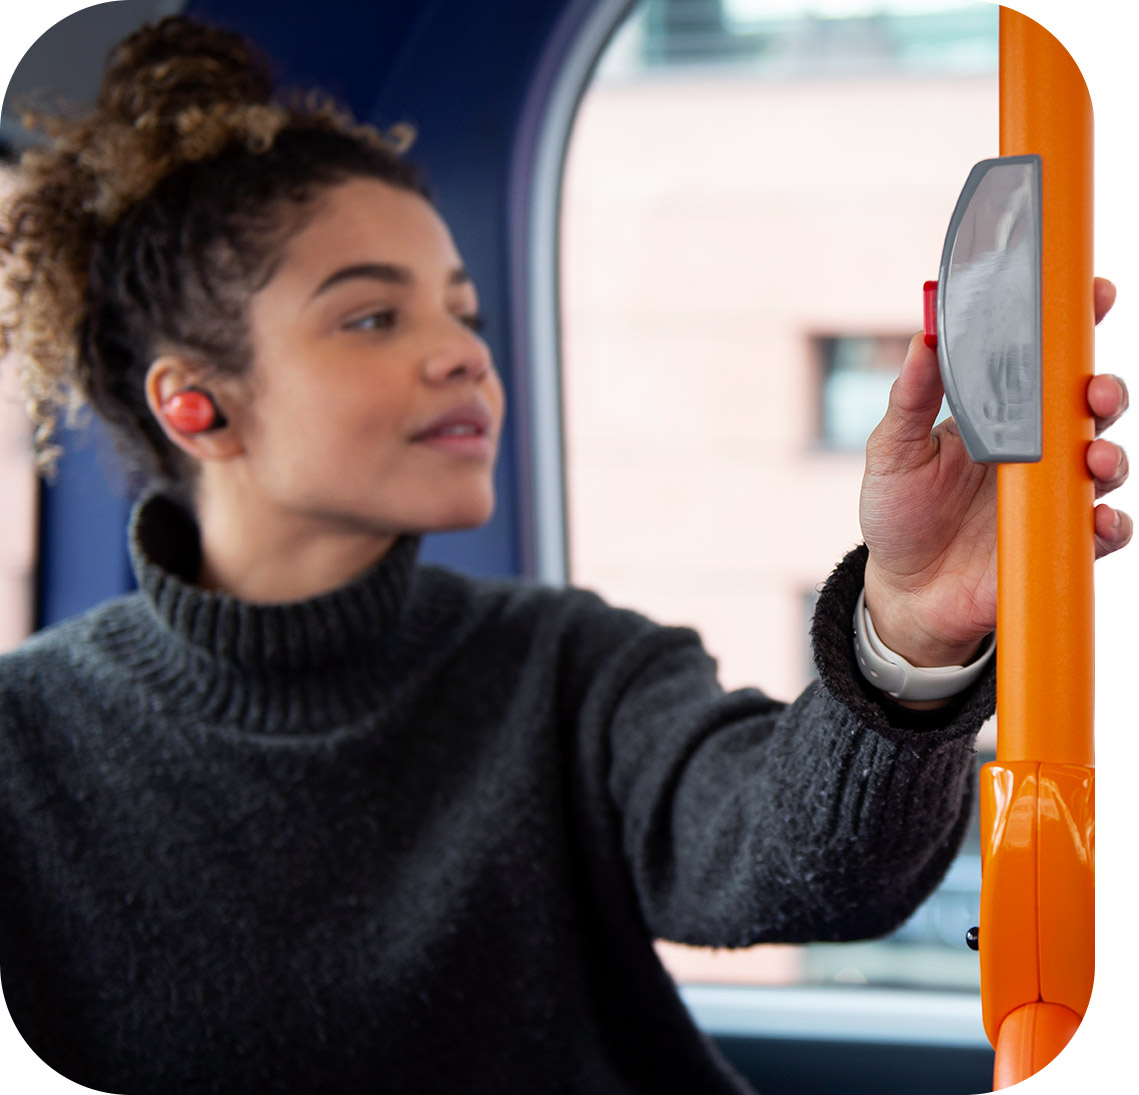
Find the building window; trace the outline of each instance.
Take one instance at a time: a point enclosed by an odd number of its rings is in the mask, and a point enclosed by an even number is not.
[[[880,420],[886,408],[890,389],[906,352],[909,340],[908,336],[874,335],[839,335],[818,337],[812,340],[820,372],[819,439],[830,448],[862,452],[871,432]]]
[[[996,4],[954,4],[941,0],[841,0],[829,3],[804,3],[797,0],[641,0],[635,11],[643,23],[642,55],[646,66],[702,65],[733,66],[760,75],[786,77],[919,72],[966,73],[993,70],[997,65]]]

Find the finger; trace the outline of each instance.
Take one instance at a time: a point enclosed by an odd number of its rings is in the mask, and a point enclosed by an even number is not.
[[[1119,377],[1109,374],[1094,376],[1089,382],[1087,392],[1088,405],[1096,420],[1096,431],[1097,435],[1117,421],[1129,406],[1129,393],[1125,382]]]
[[[1095,323],[1099,324],[1113,306],[1117,293],[1115,285],[1107,279],[1096,277],[1093,282],[1093,291]]]
[[[1095,540],[1095,557],[1100,558],[1124,547],[1132,539],[1133,527],[1132,520],[1128,514],[1113,509],[1106,505],[1098,505],[1094,512]]]
[[[944,392],[939,371],[936,351],[927,347],[920,332],[911,340],[898,377],[891,389],[886,413],[871,437],[868,453],[873,453],[884,445],[891,448],[895,456],[901,456],[903,464],[910,459],[925,459],[931,444],[931,433],[939,412]]]
[[[1092,442],[1087,451],[1087,466],[1096,482],[1096,497],[1098,498],[1118,488],[1127,480],[1129,469],[1128,460],[1124,450],[1110,442],[1101,439]]]

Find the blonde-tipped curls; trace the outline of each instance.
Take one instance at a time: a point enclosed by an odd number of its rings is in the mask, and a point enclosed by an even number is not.
[[[239,253],[280,244],[272,224],[264,224],[263,202],[298,203],[303,194],[354,174],[370,175],[423,193],[416,171],[401,158],[415,135],[407,125],[382,132],[357,122],[329,98],[314,92],[284,102],[275,100],[268,66],[243,37],[173,16],[128,37],[109,56],[97,106],[87,113],[30,111],[24,124],[45,134],[45,143],[23,154],[15,190],[0,219],[0,257],[9,290],[0,319],[0,353],[13,355],[18,364],[40,469],[50,474],[60,453],[52,439],[61,416],[70,421],[87,401],[110,423],[129,461],[140,454],[146,477],[170,480],[186,472],[146,414],[139,370],[157,343],[192,341],[197,326],[215,333],[201,348],[221,366],[238,367],[242,349],[236,318],[257,271],[242,266]],[[211,236],[209,209],[194,212],[208,223],[187,236],[174,223],[220,159],[230,182],[215,185],[221,209]],[[296,169],[284,152],[273,158],[284,134],[314,165]],[[171,179],[194,169],[200,176],[195,187],[171,187]],[[248,202],[229,192],[242,189],[246,174],[255,175]],[[216,296],[216,313],[201,319],[183,313],[207,309]],[[118,267],[139,263],[137,278]],[[149,316],[152,296],[163,298]],[[135,215],[147,203],[157,210]]]

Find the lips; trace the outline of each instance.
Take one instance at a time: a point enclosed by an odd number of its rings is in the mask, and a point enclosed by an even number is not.
[[[450,409],[433,420],[412,436],[412,440],[457,455],[480,458],[492,455],[494,446],[490,433],[492,425],[492,416],[488,407],[478,402],[468,402]]]
[[[413,440],[420,441],[440,437],[482,437],[488,433],[491,423],[491,414],[485,406],[479,403],[468,403],[451,409],[434,420],[413,436]]]

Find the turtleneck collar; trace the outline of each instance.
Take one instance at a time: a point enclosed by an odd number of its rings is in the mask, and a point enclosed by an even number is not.
[[[402,537],[379,562],[348,584],[310,599],[279,604],[254,604],[194,585],[200,554],[197,526],[189,512],[164,496],[150,496],[137,503],[131,518],[130,553],[139,586],[155,630],[130,653],[137,667],[162,690],[167,700],[200,719],[264,733],[306,733],[339,726],[380,705],[423,652],[433,612],[412,613],[409,608],[419,542],[417,537]]]

